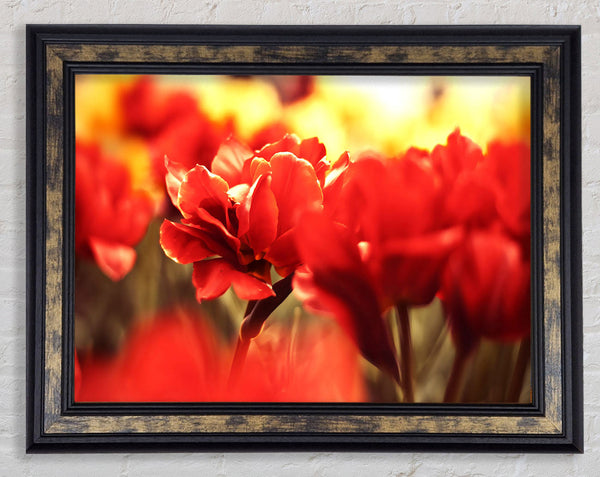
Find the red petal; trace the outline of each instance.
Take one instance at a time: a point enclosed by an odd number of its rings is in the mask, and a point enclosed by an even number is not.
[[[263,174],[267,173],[271,171],[271,167],[269,163],[262,158],[258,157],[252,160],[249,164],[249,174],[251,183],[254,183],[259,176]]]
[[[274,154],[282,152],[295,152],[299,153],[299,147],[300,141],[298,137],[292,134],[287,134],[281,139],[273,143],[266,145],[256,153],[256,156],[266,159],[269,162]]]
[[[443,268],[449,255],[460,244],[464,235],[461,227],[448,229],[404,239],[399,239],[388,241],[379,249],[374,248],[373,253],[377,253],[381,266],[380,288],[391,304],[401,303],[407,306],[420,306],[429,304],[433,299],[439,288]]]
[[[173,204],[177,206],[179,191],[182,182],[188,169],[182,165],[174,161],[167,156],[164,156],[164,162],[167,172],[165,178],[167,192]]]
[[[256,156],[261,157],[269,161],[276,154],[282,152],[290,152],[298,157],[306,160],[316,169],[318,164],[326,155],[326,150],[324,145],[315,137],[301,141],[298,137],[292,134],[286,134],[282,139],[274,143],[264,146],[261,150],[256,153]],[[326,163],[328,168],[330,164]]]
[[[196,297],[199,303],[207,299],[213,299],[222,295],[231,286],[231,273],[232,268],[229,263],[222,259],[214,259],[210,260],[205,260],[194,263],[193,270],[192,281],[196,289]]]
[[[296,231],[294,227],[277,238],[268,249],[264,258],[274,265],[278,273],[283,277],[287,276],[296,269],[296,268],[301,262],[296,246]]]
[[[185,217],[196,215],[198,207],[204,209],[224,222],[226,216],[225,211],[229,204],[227,192],[229,188],[227,182],[220,177],[212,173],[203,166],[196,166],[186,174],[181,184],[178,197],[178,207]]]
[[[222,143],[212,163],[211,168],[212,172],[222,177],[232,187],[242,182],[242,172],[244,163],[247,159],[251,158],[253,154],[251,150],[231,137]]]
[[[136,251],[131,247],[117,243],[111,242],[107,242],[99,238],[94,237],[90,237],[89,242],[90,248],[94,256],[96,262],[102,271],[113,281],[120,281],[132,268],[136,259]]]
[[[193,283],[196,288],[196,297],[199,302],[206,299],[212,299],[222,295],[232,284],[236,293],[240,298],[248,300],[253,300],[265,298],[273,295],[273,291],[269,285],[245,273],[236,270],[230,263],[223,259],[213,259],[194,263],[193,278],[192,276]]]
[[[272,156],[271,163],[273,176],[271,187],[276,199],[279,210],[278,225],[278,235],[282,234],[294,226],[297,222],[299,217],[305,210],[318,208],[322,205],[323,195],[313,167],[305,160],[301,159],[290,153],[279,153]]]
[[[458,223],[481,228],[486,228],[490,226],[493,221],[497,219],[496,200],[490,180],[482,174],[478,174],[474,172],[466,172],[457,178],[450,192],[445,195],[444,206],[447,212],[449,224],[454,224]]]
[[[234,270],[231,275],[233,288],[238,297],[245,300],[257,300],[270,297],[275,295],[270,285],[248,274]]]
[[[238,204],[243,202],[249,191],[251,185],[244,183],[235,186],[229,189],[228,195],[232,201]]]
[[[483,160],[483,155],[480,147],[467,137],[461,135],[459,129],[457,129],[447,137],[447,145],[439,145],[435,147],[431,154],[431,159],[434,167],[440,174],[444,181],[451,183],[463,172],[474,170],[477,165]]]
[[[320,288],[315,285],[313,273],[305,264],[296,269],[293,279],[293,293],[302,303],[307,310],[315,314],[328,315],[332,314],[330,308],[320,301],[321,296],[322,296]]]
[[[240,242],[238,238],[231,234],[220,220],[213,216],[206,209],[198,209],[197,216],[191,220],[183,219],[182,223],[190,227],[198,230],[198,236],[204,243],[207,248],[216,254],[235,262],[240,249]]]
[[[359,220],[365,239],[376,244],[386,240],[417,235],[439,227],[443,216],[439,211],[441,203],[441,190],[435,175],[425,162],[405,158],[398,161],[389,161],[385,164],[377,160],[367,159],[354,163],[349,170],[348,183],[344,188],[343,201],[345,210],[343,218],[352,224]]]
[[[343,185],[344,185],[348,170],[350,166],[350,161],[349,154],[345,151],[334,164],[331,170],[328,174],[323,184],[323,203],[325,211],[332,217],[337,218],[338,210],[341,205]]]
[[[500,216],[511,233],[529,243],[530,233],[530,147],[524,143],[503,144],[495,141],[488,146],[488,151],[483,168],[484,172],[484,179],[494,186],[496,197],[496,206]],[[526,249],[530,245],[526,243]]]
[[[448,316],[453,337],[460,345],[468,349],[473,346],[474,337],[482,337],[503,341],[516,341],[528,335],[530,331],[530,267],[529,260],[524,258],[518,243],[501,234],[487,231],[472,233],[464,245],[449,258],[442,280],[442,297]]]
[[[213,251],[209,250],[199,236],[198,231],[185,225],[172,222],[165,219],[160,228],[160,243],[166,255],[177,263],[185,264],[200,261],[215,254]]]
[[[187,114],[174,117],[163,127],[159,133],[150,140],[150,149],[155,173],[164,174],[164,163],[163,159],[165,155],[185,166],[188,170],[197,165],[203,165],[209,167],[218,149],[224,134],[220,125],[211,120],[198,110],[193,110]]]
[[[263,251],[272,243],[276,236],[277,232],[277,224],[278,210],[276,201],[273,193],[270,188],[271,178],[271,174],[266,174],[260,176],[252,186],[244,201],[240,205],[237,209],[237,216],[239,221],[238,236],[242,238],[245,234],[245,240],[255,253],[259,253]]]
[[[320,143],[317,137],[306,139],[301,142],[299,148],[299,152],[298,156],[306,160],[311,163],[316,170],[318,169],[318,164],[325,158],[326,154],[326,149],[324,144]],[[328,168],[330,164],[326,163]]]
[[[354,339],[365,358],[377,366],[391,374],[394,379],[399,380],[398,366],[392,342],[382,317],[376,293],[369,280],[369,273],[362,261],[357,244],[347,229],[334,223],[323,214],[313,213],[306,213],[297,227],[298,231],[297,245],[302,258],[312,273],[312,280],[308,281],[304,275],[294,285],[300,288],[300,295],[317,294],[316,303],[321,307],[330,310],[340,324]]]

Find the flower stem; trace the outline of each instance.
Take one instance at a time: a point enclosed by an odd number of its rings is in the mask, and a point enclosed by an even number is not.
[[[520,345],[517,358],[510,385],[508,395],[508,402],[518,402],[523,385],[523,381],[531,353],[531,340],[529,336],[528,338],[523,339]]]
[[[257,336],[262,329],[264,323],[275,309],[285,300],[292,290],[292,285],[293,273],[273,284],[273,289],[275,295],[258,301],[254,300],[248,302],[244,318],[241,325],[231,366],[228,383],[229,387],[236,384],[243,369],[251,340]]]
[[[243,341],[239,335],[238,337],[230,370],[228,382],[228,386],[230,387],[236,384],[243,369],[245,362],[246,357],[248,352],[250,341]]]
[[[459,389],[467,360],[468,354],[461,351],[457,350],[452,369],[445,392],[444,399],[444,403],[456,402]]]
[[[404,399],[405,402],[414,402],[413,381],[412,345],[409,317],[407,307],[399,304],[396,306],[398,322],[401,360],[401,382]]]
[[[230,370],[228,382],[229,386],[236,383],[243,368],[249,347],[250,341],[244,341],[239,333]],[[252,311],[257,304],[257,300],[249,300],[244,315],[246,318]]]

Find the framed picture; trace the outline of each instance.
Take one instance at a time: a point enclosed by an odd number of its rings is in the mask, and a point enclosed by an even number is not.
[[[238,450],[328,449],[582,452],[581,208],[580,203],[580,28],[576,26],[317,27],[249,26],[27,26],[27,292],[27,451]]]

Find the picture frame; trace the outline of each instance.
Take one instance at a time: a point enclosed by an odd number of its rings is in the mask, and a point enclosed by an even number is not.
[[[580,26],[265,26],[27,25],[27,452],[168,451],[348,450],[405,451],[583,452],[581,261],[581,169]],[[228,74],[514,75],[531,77],[531,317],[532,404],[360,404],[174,403],[74,403],[73,301],[74,293],[74,76],[83,73]]]

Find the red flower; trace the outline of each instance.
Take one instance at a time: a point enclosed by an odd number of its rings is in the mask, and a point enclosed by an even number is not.
[[[155,136],[170,123],[184,116],[192,114],[198,107],[194,97],[184,91],[167,91],[159,87],[154,79],[148,76],[142,76],[121,92],[120,101],[125,128],[131,133],[145,137]]]
[[[162,182],[165,172],[164,157],[166,156],[190,169],[197,164],[209,166],[218,149],[221,142],[226,136],[226,130],[212,121],[201,111],[197,99],[185,90],[170,90],[160,87],[151,77],[143,76],[122,92],[120,99],[125,128],[128,133],[140,136],[147,140],[155,176]]]
[[[478,227],[489,227],[497,217],[493,189],[488,177],[481,173],[481,169],[484,162],[484,158],[481,148],[468,138],[460,134],[460,130],[456,129],[453,133],[448,136],[446,145],[439,145],[434,148],[430,156],[432,165],[439,177],[442,185],[444,200],[440,207],[440,216],[448,225],[457,224]]]
[[[75,378],[78,389],[74,398],[78,402],[181,402],[218,401],[349,402],[364,401],[366,397],[358,354],[350,342],[334,328],[321,324],[301,325],[292,340],[289,334],[276,327],[269,328],[257,339],[245,362],[245,371],[234,388],[227,387],[231,349],[220,341],[207,321],[189,312],[182,311],[177,314],[166,312],[140,323],[133,328],[118,355],[112,357],[89,354],[81,359],[81,372]]]
[[[323,196],[315,167],[320,171],[325,167],[324,148],[316,139],[300,141],[293,136],[286,136],[282,141],[267,146],[253,155],[242,145],[232,140],[223,144],[214,159],[211,172],[204,166],[199,165],[188,171],[179,164],[167,161],[167,189],[172,200],[183,216],[180,224],[166,220],[161,227],[161,244],[167,256],[180,263],[194,263],[193,283],[196,287],[198,300],[216,298],[232,285],[240,297],[247,299],[262,299],[274,294],[270,286],[270,266],[274,265],[281,276],[288,276],[300,263],[294,244],[295,225],[304,211],[321,207]]]
[[[298,240],[298,249],[307,266],[297,270],[294,279],[294,294],[313,312],[332,316],[355,342],[365,358],[391,375],[394,379],[399,380],[398,366],[392,341],[382,316],[382,311],[367,263],[363,262],[358,242],[347,228],[330,220],[325,214],[312,212],[304,215],[299,225],[301,240]]]
[[[311,309],[332,314],[355,340],[366,358],[398,379],[396,357],[382,315],[391,306],[425,305],[432,301],[439,288],[441,273],[448,256],[462,238],[462,230],[458,228],[443,228],[438,212],[438,206],[441,198],[439,182],[426,161],[409,155],[399,160],[381,160],[370,156],[351,164],[343,156],[333,179],[327,178],[325,193],[326,207],[324,213],[305,214],[298,227],[297,244],[301,256],[307,268],[297,271],[294,283],[296,293]]]
[[[501,233],[489,231],[478,231],[472,233],[461,247],[453,253],[449,259],[443,275],[441,295],[447,314],[451,331],[454,338],[461,350],[467,353],[474,348],[480,338],[486,338],[501,341],[517,341],[527,336],[530,332],[530,261],[523,253],[519,244]]]
[[[530,235],[530,147],[524,143],[505,144],[499,141],[495,141],[489,144],[487,153],[483,155],[481,149],[469,139],[461,135],[458,129],[448,137],[447,145],[436,146],[431,154],[431,162],[440,178],[444,192],[443,210],[444,220],[449,224],[461,224],[478,229],[496,227],[500,221],[506,231],[520,241],[524,249],[528,254]]]
[[[443,190],[428,162],[408,154],[399,160],[382,160],[367,158],[350,165],[339,207],[343,209],[342,219],[356,234],[358,240],[364,241],[378,294],[384,306],[401,304],[407,306],[429,304],[439,288],[440,271],[448,255],[458,244],[462,237],[462,229],[458,227],[447,228],[439,213]]]
[[[94,259],[102,271],[114,281],[120,280],[128,273],[135,263],[136,253],[133,247],[141,240],[153,215],[154,207],[152,201],[145,192],[132,190],[129,172],[125,166],[111,159],[102,156],[98,145],[76,144],[75,250],[77,254]]]
[[[164,313],[140,323],[134,327],[119,354],[115,356],[88,355],[81,359],[81,385],[75,401],[122,402],[213,401],[219,393],[219,384],[225,374],[228,355],[218,341],[212,328],[207,321],[197,318],[186,312],[175,313]]]
[[[293,335],[286,329],[276,326],[269,326],[254,340],[244,364],[244,368],[235,386],[224,391],[222,401],[279,402],[361,402],[367,399],[358,352],[353,344],[339,328],[318,322],[300,325]]]
[[[530,210],[531,204],[530,187],[530,147],[524,143],[516,143],[504,144],[497,140],[488,145],[488,149],[483,168],[483,173],[489,181],[494,192],[497,212],[506,230],[522,244],[524,252],[528,255],[530,244]]]

